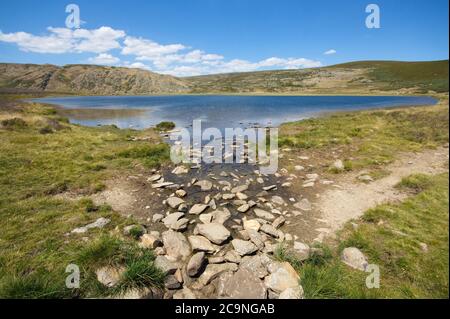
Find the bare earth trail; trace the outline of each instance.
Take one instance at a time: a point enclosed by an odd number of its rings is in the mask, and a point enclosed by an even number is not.
[[[449,168],[448,163],[449,158],[448,149],[443,148],[432,150],[428,150],[418,153],[410,153],[404,154],[396,161],[385,168],[391,172],[390,175],[367,184],[357,180],[361,173],[351,173],[344,176],[342,181],[338,181],[339,187],[326,190],[320,197],[315,206],[321,215],[321,219],[327,223],[329,228],[334,232],[339,229],[349,220],[358,218],[367,210],[383,203],[400,201],[406,198],[408,195],[396,189],[395,185],[399,183],[403,178],[413,174],[427,174],[431,175],[448,172]]]

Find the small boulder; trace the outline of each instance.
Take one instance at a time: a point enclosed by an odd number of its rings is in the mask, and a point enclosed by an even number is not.
[[[341,259],[344,263],[352,268],[362,271],[365,271],[368,264],[367,258],[364,255],[358,248],[354,247],[348,247],[343,250],[341,255]]]

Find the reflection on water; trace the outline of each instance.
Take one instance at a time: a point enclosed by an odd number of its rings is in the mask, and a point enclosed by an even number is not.
[[[36,99],[42,102],[62,106],[61,112],[74,123],[91,126],[114,124],[119,127],[124,128],[130,127],[141,129],[153,126],[162,121],[174,121],[178,127],[190,127],[194,119],[202,119],[202,127],[215,127],[222,130],[226,127],[247,127],[256,125],[265,126],[277,126],[283,122],[293,121],[313,116],[323,112],[342,110],[353,110],[373,108],[401,106],[428,105],[437,103],[436,99],[429,97],[372,96],[201,96],[190,95],[186,96],[133,96],[111,97],[69,97]]]

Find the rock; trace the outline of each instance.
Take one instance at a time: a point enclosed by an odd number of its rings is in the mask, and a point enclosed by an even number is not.
[[[185,215],[183,214],[185,213],[178,212],[167,215],[163,220],[162,218],[162,221],[167,228],[169,228],[176,222]]]
[[[241,256],[234,250],[230,250],[225,254],[224,259],[225,261],[235,263],[240,263],[241,259]]]
[[[178,175],[184,174],[188,173],[189,169],[183,166],[179,166],[175,168],[172,171],[173,174]]]
[[[223,263],[225,262],[225,258],[222,256],[217,256],[215,257],[209,257],[208,260],[209,264],[218,264]]]
[[[257,217],[270,221],[273,221],[275,218],[276,217],[272,214],[264,210],[258,208],[254,208],[254,212]]]
[[[213,217],[214,216],[210,213],[206,214],[202,214],[199,216],[199,220],[203,223],[206,224],[211,222]]]
[[[223,225],[231,216],[231,214],[228,209],[224,208],[224,210],[217,210],[211,213],[212,215],[212,222],[216,223],[221,224]]]
[[[308,245],[297,241],[295,241],[293,247],[293,252],[297,259],[301,260],[299,261],[305,260],[309,258],[311,249],[310,248]]]
[[[276,189],[278,187],[275,185],[272,185],[264,187],[263,188],[264,191],[268,191]],[[265,196],[264,194],[263,196]]]
[[[263,184],[264,183],[264,179],[260,177],[259,176],[256,180],[259,184]]]
[[[258,249],[256,246],[256,245],[249,241],[246,241],[238,239],[233,239],[231,242],[234,248],[238,254],[242,256],[249,255],[257,251]]]
[[[180,259],[185,260],[191,253],[191,248],[186,238],[183,234],[170,230],[162,233],[162,237],[164,246],[166,250],[168,256],[170,256],[175,259]]]
[[[309,188],[314,187],[315,183],[313,182],[309,182],[305,183],[301,186],[304,188]]]
[[[278,228],[282,226],[286,221],[286,219],[282,216],[277,217],[273,222],[272,225],[274,228]]]
[[[169,274],[174,274],[177,270],[179,268],[179,264],[170,260],[165,256],[157,256],[155,259],[154,264],[157,268],[161,269],[164,273]]]
[[[223,243],[230,237],[230,233],[222,224],[216,223],[212,222],[214,223],[205,224],[201,224],[197,225],[198,233],[204,236],[212,242],[219,245]]]
[[[224,284],[223,294],[228,297],[234,299],[266,299],[267,295],[267,291],[262,281],[257,277],[254,274],[251,270],[241,268],[230,277]]]
[[[292,186],[292,183],[290,182],[286,182],[281,185],[281,186],[285,188],[288,188]]]
[[[191,244],[193,252],[203,251],[208,253],[212,253],[216,251],[217,251],[218,247],[214,245],[206,238],[202,236],[198,236],[194,235],[188,237],[189,243]]]
[[[157,237],[153,235],[149,234],[144,234],[140,237],[140,241],[139,245],[141,248],[145,248],[154,249],[157,247],[162,246],[162,241]]]
[[[271,225],[267,224],[263,224],[259,230],[275,238],[277,238],[279,237],[279,233],[277,229],[276,229]]]
[[[163,295],[161,289],[153,288],[143,288],[139,289],[137,288],[128,289],[125,293],[117,295],[112,298],[117,299],[162,299]]]
[[[125,271],[125,268],[121,267],[118,268],[110,266],[106,266],[96,270],[96,272],[97,280],[104,285],[108,287],[112,287],[116,285],[120,280],[122,276]]]
[[[367,259],[366,258],[362,252],[358,249],[354,247],[348,247],[343,250],[341,255],[341,259],[344,263],[352,268],[359,270],[364,271],[368,265]]]
[[[165,277],[164,284],[166,289],[171,289],[169,290],[177,289],[181,288],[181,284],[174,275],[169,275]]]
[[[238,268],[237,264],[233,263],[223,263],[221,264],[209,264],[207,265],[205,270],[199,278],[198,280],[199,284],[205,286],[210,283],[213,279],[217,278],[221,273],[230,271],[235,272]]]
[[[235,194],[223,194],[222,197],[223,200],[230,200],[235,198]]]
[[[245,194],[240,192],[238,192],[237,191],[236,196],[239,200],[247,200],[248,198],[249,197]]]
[[[251,207],[247,204],[243,204],[245,205],[242,205],[237,208],[238,212],[244,213],[248,211],[250,208]]]
[[[263,257],[259,255],[254,255],[256,256],[248,256],[242,257],[240,265],[241,270],[242,269],[247,269],[255,274],[255,276],[256,276],[261,279],[267,276],[268,272],[265,265],[264,264],[264,257]]]
[[[295,171],[300,171],[304,170],[304,167],[300,165],[295,165],[297,166],[294,166]]]
[[[178,197],[182,198],[180,197],[185,197],[187,193],[186,192],[186,191],[182,189],[178,189],[180,190],[175,191],[175,193]]]
[[[184,200],[178,197],[172,196],[174,197],[171,197],[167,198],[166,202],[171,208],[176,209],[177,209],[180,204],[184,203]]]
[[[246,231],[248,232],[247,233],[250,241],[255,244],[258,249],[261,250],[264,248],[264,240],[260,233],[257,232],[257,231],[250,229]]]
[[[312,206],[308,199],[304,198],[303,199],[293,205],[296,208],[305,211],[310,211],[312,208]]]
[[[285,289],[284,291],[280,293],[279,298],[280,299],[303,299],[304,297],[304,292],[302,286],[299,285],[298,287],[290,288]]]
[[[152,184],[152,188],[164,188],[175,184],[172,182],[161,182],[159,183]]]
[[[248,189],[248,185],[244,184],[244,185],[237,186],[231,189],[231,193],[237,194],[235,193],[241,193],[247,190]]]
[[[179,290],[173,295],[173,299],[196,299],[196,297],[194,293],[189,288],[185,287],[181,290]]]
[[[261,227],[260,223],[256,220],[252,219],[253,220],[243,220],[243,226],[245,230],[252,230],[259,231],[260,227]]]
[[[152,218],[152,222],[154,223],[158,223],[160,221],[164,218],[164,215],[160,214],[153,214]]]
[[[421,243],[423,242],[419,243],[419,246],[422,251],[426,253],[427,251],[428,253],[429,248],[428,250],[428,245],[425,243]]]
[[[203,269],[205,265],[206,261],[204,252],[198,252],[191,257],[187,265],[186,269],[187,273],[190,277],[194,277],[199,275]]]
[[[281,205],[280,206],[285,204],[285,202],[283,198],[279,196],[272,196],[271,200],[272,202],[273,203],[277,205]]]
[[[362,175],[358,177],[359,180],[365,182],[372,182],[373,180],[373,178],[371,176],[367,175]]]
[[[160,180],[162,176],[160,174],[157,174],[153,175],[146,180],[149,182],[155,182],[159,180],[159,178]]]
[[[212,182],[211,182],[207,180],[202,180],[197,182],[193,185],[200,187],[202,191],[209,191],[211,190],[213,185]]]
[[[198,215],[205,211],[208,207],[208,205],[202,204],[194,204],[190,210],[189,209],[189,214]]]
[[[71,231],[71,233],[79,234],[80,233],[84,233],[88,231],[89,229],[98,228],[102,228],[107,225],[110,221],[110,219],[101,217],[102,218],[99,218],[94,222],[86,225],[82,227],[76,228]]]
[[[318,179],[319,177],[319,175],[315,173],[313,174],[306,174],[306,178],[309,180],[313,180],[314,181]]]
[[[181,203],[183,204],[179,205],[178,210],[180,212],[186,213],[188,211],[188,207],[186,203]]]
[[[170,225],[170,229],[177,231],[181,231],[186,229],[189,222],[190,222],[189,219],[185,218],[182,218],[178,220],[177,221]]]
[[[332,168],[335,170],[339,171],[343,171],[344,169],[345,168],[343,163],[342,160],[337,160],[333,163]]]
[[[278,293],[282,293],[284,291],[289,288],[297,288],[299,285],[299,276],[293,268],[288,262],[284,262],[277,265],[277,269],[268,276],[264,280],[266,287]]]

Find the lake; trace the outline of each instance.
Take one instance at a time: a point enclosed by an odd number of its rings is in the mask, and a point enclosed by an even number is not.
[[[220,95],[216,96],[179,95],[175,96],[100,96],[60,97],[36,99],[34,101],[58,105],[61,107],[61,113],[69,118],[72,123],[89,126],[106,125],[113,124],[121,128],[129,128],[142,129],[153,126],[162,121],[174,121],[178,127],[191,127],[193,119],[202,119],[202,127],[215,127],[221,130],[226,127],[248,127],[256,125],[265,126],[277,126],[284,122],[294,121],[319,115],[324,112],[405,106],[429,105],[437,103],[436,99],[430,97],[386,96],[226,96]]]

